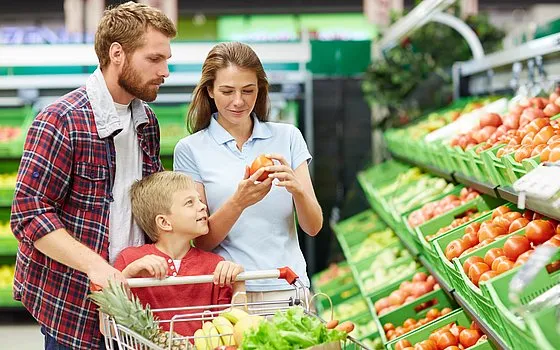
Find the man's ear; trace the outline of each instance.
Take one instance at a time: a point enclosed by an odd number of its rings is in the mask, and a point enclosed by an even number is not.
[[[208,94],[210,98],[214,99],[213,88],[212,86],[208,86],[207,89]]]
[[[165,215],[160,215],[157,215],[155,219],[156,225],[157,228],[163,231],[171,231],[172,229],[172,225],[171,223]]]
[[[110,61],[117,65],[121,65],[125,60],[125,54],[121,44],[117,43],[118,42],[113,42],[110,47],[109,52]]]

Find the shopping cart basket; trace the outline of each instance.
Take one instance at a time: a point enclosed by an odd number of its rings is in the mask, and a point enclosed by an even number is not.
[[[112,350],[132,349],[137,350],[159,350],[172,349],[172,344],[177,341],[186,343],[186,349],[198,349],[193,345],[196,339],[201,339],[233,337],[233,333],[227,333],[223,334],[217,333],[210,336],[181,336],[173,332],[174,326],[179,322],[199,322],[202,329],[204,322],[211,321],[230,308],[241,308],[246,310],[249,314],[269,317],[278,312],[285,312],[292,306],[301,307],[306,314],[324,321],[312,312],[309,291],[290,268],[285,267],[280,269],[246,272],[241,273],[237,276],[236,281],[242,281],[264,279],[284,279],[295,288],[295,296],[285,300],[278,300],[254,302],[248,302],[245,293],[237,293],[230,304],[190,306],[175,308],[153,309],[153,313],[162,312],[172,312],[176,315],[169,319],[157,319],[158,324],[168,323],[170,328],[168,346],[163,348],[130,329],[117,323],[114,318],[109,315],[101,313],[102,320],[101,325],[105,340],[106,348]],[[152,287],[174,285],[209,283],[213,283],[213,275],[202,275],[200,276],[191,276],[171,277],[161,280],[153,278],[134,278],[126,280],[130,287]],[[345,349],[369,349],[352,337],[348,336],[346,340],[342,342],[340,348]]]

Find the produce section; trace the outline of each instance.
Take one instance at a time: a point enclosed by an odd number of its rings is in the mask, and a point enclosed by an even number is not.
[[[449,112],[433,113],[415,125],[402,129],[389,130],[386,134],[387,145],[396,158],[363,170],[357,177],[372,209],[337,223],[334,229],[358,287],[368,303],[370,313],[380,329],[379,337],[386,349],[557,349],[559,336],[554,309],[538,312],[539,296],[560,286],[560,253],[555,256],[520,293],[517,305],[509,289],[509,283],[540,246],[560,248],[560,215],[552,209],[543,211],[527,203],[528,210],[518,208],[518,197],[511,187],[515,181],[549,158],[556,146],[556,137],[560,136],[559,114],[553,116],[559,89],[543,97],[524,99],[497,98],[479,103],[471,101],[472,113]],[[474,126],[461,134],[453,123],[467,123],[465,119]],[[393,235],[399,238],[399,242],[389,239]],[[527,155],[521,155],[521,150],[528,149]],[[380,233],[387,235],[384,241]]]

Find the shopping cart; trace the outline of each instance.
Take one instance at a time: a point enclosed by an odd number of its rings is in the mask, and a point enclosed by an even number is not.
[[[162,312],[173,312],[174,316],[169,319],[160,319],[156,321],[160,324],[169,323],[169,338],[167,347],[162,347],[128,328],[117,323],[115,319],[109,315],[101,313],[101,328],[104,335],[106,348],[112,350],[132,349],[137,350],[155,350],[176,349],[171,344],[181,342],[185,345],[180,349],[197,349],[194,345],[196,339],[204,339],[204,341],[219,337],[226,339],[233,337],[233,333],[216,333],[209,336],[181,336],[172,332],[178,322],[199,322],[202,329],[204,322],[210,321],[234,307],[245,309],[249,314],[262,316],[266,318],[280,312],[284,312],[293,307],[301,307],[306,315],[323,320],[312,312],[311,301],[309,291],[290,268],[285,267],[280,269],[248,272],[243,272],[237,276],[236,281],[242,281],[264,279],[284,279],[295,288],[295,296],[285,300],[279,300],[255,302],[248,302],[245,293],[237,293],[230,304],[194,306],[189,306],[177,308],[153,309],[153,313]],[[127,280],[130,287],[151,287],[175,285],[209,283],[213,283],[213,275],[202,275],[200,276],[191,276],[171,277],[161,280],[153,278],[133,278]],[[367,347],[348,335],[346,340],[332,349],[368,349]]]

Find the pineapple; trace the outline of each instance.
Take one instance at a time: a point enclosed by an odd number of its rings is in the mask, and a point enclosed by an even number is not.
[[[136,296],[129,299],[123,285],[114,281],[109,281],[109,286],[100,291],[96,291],[89,295],[93,302],[98,305],[100,311],[109,315],[115,319],[116,323],[130,329],[164,349],[181,350],[190,348],[189,344],[187,340],[174,340],[170,345],[170,337],[176,338],[180,336],[176,333],[171,334],[169,331],[164,331],[157,323],[153,313],[148,305],[144,308]]]

